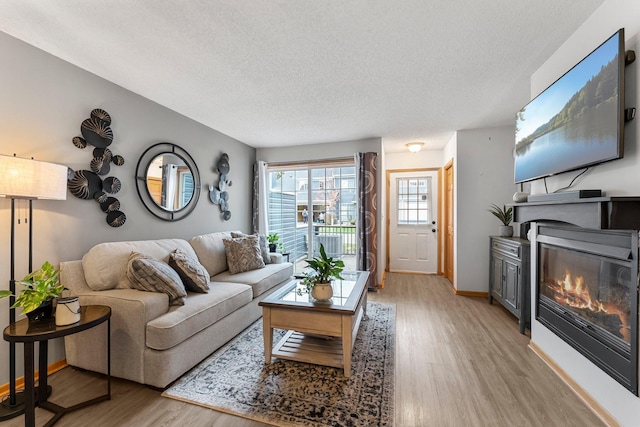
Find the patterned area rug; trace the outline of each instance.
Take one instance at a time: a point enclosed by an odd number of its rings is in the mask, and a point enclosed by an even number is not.
[[[367,306],[367,316],[362,320],[353,351],[351,378],[345,378],[341,369],[277,359],[273,359],[271,365],[265,365],[262,332],[262,320],[258,321],[179,380],[164,392],[163,396],[199,405],[246,418],[279,426],[352,426],[392,426],[394,422],[395,350],[395,305],[369,302]],[[274,330],[274,342],[283,335],[284,331]]]

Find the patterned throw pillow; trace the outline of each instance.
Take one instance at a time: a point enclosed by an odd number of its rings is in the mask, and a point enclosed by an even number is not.
[[[271,258],[270,253],[268,247],[266,236],[263,234],[254,233],[253,236],[258,236],[260,249],[261,249],[261,253],[263,260],[265,264],[271,264]],[[245,234],[238,232],[231,232],[231,237],[233,238],[244,237],[249,236]]]
[[[188,291],[202,293],[208,293],[209,289],[209,275],[206,269],[199,261],[180,249],[176,249],[170,255],[168,264],[177,272]]]
[[[230,274],[235,274],[261,268],[265,266],[259,245],[259,240],[257,236],[247,236],[223,240],[225,247],[228,267]]]
[[[169,305],[184,305],[185,298],[187,294],[183,284],[177,272],[171,268],[168,264],[160,260],[133,251],[130,255],[126,274],[135,289],[152,292],[161,292],[166,293],[169,297]]]

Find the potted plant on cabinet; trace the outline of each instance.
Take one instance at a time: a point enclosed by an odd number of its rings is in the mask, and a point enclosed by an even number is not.
[[[306,292],[310,293],[313,298],[319,301],[328,301],[333,295],[333,289],[331,283],[332,279],[338,279],[343,280],[340,274],[344,269],[344,262],[327,256],[323,245],[321,243],[319,251],[321,255],[305,262],[307,262],[309,270],[303,274],[302,284],[306,287]]]
[[[22,308],[22,314],[26,314],[30,321],[38,321],[52,318],[53,300],[61,295],[62,291],[66,288],[59,283],[59,271],[54,268],[52,264],[47,261],[39,269],[29,274],[20,281],[15,282],[25,287],[17,298],[11,308]],[[0,290],[0,298],[11,296],[11,292],[7,290]]]
[[[511,225],[513,218],[513,207],[506,208],[505,204],[501,209],[497,204],[492,204],[490,207],[489,212],[499,219],[503,225],[500,226],[499,234],[503,237],[509,237],[513,236],[513,228]]]

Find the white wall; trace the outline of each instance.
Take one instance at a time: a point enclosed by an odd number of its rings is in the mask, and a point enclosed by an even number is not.
[[[425,150],[417,153],[405,152],[385,153],[386,165],[386,170],[418,169],[425,168],[440,168],[444,165],[443,160],[443,150]]]
[[[61,261],[78,259],[96,243],[107,241],[150,239],[168,237],[190,238],[194,235],[213,231],[239,229],[247,232],[251,231],[252,167],[255,160],[255,149],[56,58],[0,32],[0,49],[2,53],[0,111],[0,154],[24,157],[63,164],[75,169],[89,169],[92,148],[77,149],[70,140],[80,134],[80,124],[96,106],[105,109],[113,118],[114,143],[108,148],[126,159],[122,167],[112,166],[112,174],[120,179],[124,188],[114,196],[119,199],[127,220],[121,228],[113,228],[107,225],[104,214],[96,202],[78,199],[69,193],[66,201],[34,201],[34,269],[47,260],[56,265]],[[135,171],[138,158],[147,147],[161,141],[172,142],[187,150],[198,165],[204,191],[208,184],[217,183],[218,175],[212,168],[223,151],[229,153],[233,185],[230,189],[231,221],[221,220],[219,207],[209,202],[206,191],[202,192],[195,210],[185,220],[169,223],[155,218],[141,204],[135,188]],[[10,256],[10,201],[0,197],[0,289],[8,288]],[[16,235],[16,277],[21,278],[27,274],[27,226],[22,220]],[[8,382],[8,344],[4,340],[0,344],[0,385]],[[64,358],[62,342],[58,340],[50,346],[50,362]],[[8,300],[0,300],[0,325],[8,323]],[[18,375],[22,376],[22,347],[18,346]]]
[[[489,258],[489,235],[497,235],[500,222],[486,210],[493,203],[501,205],[511,203],[516,187],[513,183],[513,160],[512,153],[515,135],[515,126],[467,130],[457,131],[455,175],[455,211],[457,215],[455,221],[455,235],[456,259],[454,277],[456,291],[488,292]]]
[[[385,156],[382,147],[382,140],[378,138],[370,138],[368,139],[298,146],[289,147],[258,148],[256,152],[256,159],[271,163],[304,162],[319,160],[325,160],[341,158],[352,158],[356,152],[378,152],[377,173],[377,180],[379,188],[377,196],[378,205],[377,216],[378,227],[377,234],[378,256],[378,274],[377,281],[380,285],[385,266],[384,262],[386,254],[382,244],[385,231],[383,207],[384,179]]]
[[[626,48],[640,54],[640,3],[636,0],[607,0],[531,77],[531,96],[534,97],[620,28],[625,27]],[[532,341],[556,362],[568,375],[588,393],[623,426],[639,426],[640,399],[623,387],[534,319],[532,319]],[[575,188],[582,189],[596,188],[604,190],[607,195],[640,195],[640,157],[638,153],[638,117],[625,125],[625,155],[623,159],[596,166],[593,171],[583,178]],[[638,61],[626,67],[626,105],[639,108]],[[568,184],[575,174],[570,173],[547,179],[550,191]],[[532,184],[532,192],[544,192],[542,183],[536,182]],[[532,286],[532,301],[535,301],[535,286]]]

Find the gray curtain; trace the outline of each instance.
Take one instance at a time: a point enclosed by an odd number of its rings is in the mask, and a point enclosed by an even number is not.
[[[370,273],[368,280],[368,288],[377,288],[377,282],[377,185],[376,181],[377,169],[377,153],[371,152],[359,153],[355,155],[357,178],[358,204],[357,226],[358,234],[357,257],[357,269],[367,271]]]

